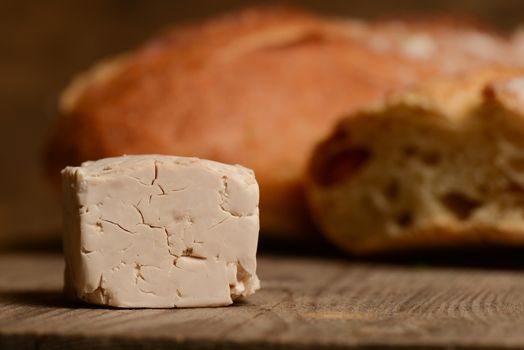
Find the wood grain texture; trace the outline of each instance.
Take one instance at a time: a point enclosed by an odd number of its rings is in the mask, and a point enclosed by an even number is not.
[[[325,348],[356,349],[384,348],[473,349],[524,348],[524,273],[517,271],[483,270],[466,268],[405,267],[314,258],[263,257],[259,259],[259,274],[262,280],[262,290],[246,300],[229,307],[217,308],[143,310],[128,310],[106,309],[71,303],[61,297],[63,262],[58,254],[0,254],[0,349],[153,349],[175,348],[179,349],[252,348],[320,349]]]

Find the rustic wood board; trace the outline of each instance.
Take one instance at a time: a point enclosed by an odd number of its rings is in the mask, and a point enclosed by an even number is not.
[[[243,302],[223,308],[124,310],[98,308],[67,302],[61,295],[63,262],[59,254],[3,253],[0,257],[0,349],[154,349],[175,348],[179,349],[252,348],[318,349],[325,348],[354,349],[386,348],[471,349],[524,348],[524,272],[517,270],[486,270],[462,267],[395,266],[379,263],[366,263],[337,259],[264,256],[258,260],[263,289]]]

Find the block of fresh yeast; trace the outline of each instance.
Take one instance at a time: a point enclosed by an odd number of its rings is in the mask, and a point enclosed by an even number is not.
[[[259,189],[252,170],[236,165],[228,165],[202,159],[157,155],[142,155],[111,158],[83,163],[80,167],[67,167],[62,171],[64,224],[63,239],[66,264],[65,277],[65,293],[72,298],[85,302],[116,307],[146,308],[197,307],[230,305],[236,298],[254,293],[261,286],[256,274],[256,255],[259,227]]]

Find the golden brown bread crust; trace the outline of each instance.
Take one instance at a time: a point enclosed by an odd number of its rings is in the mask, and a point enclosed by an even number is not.
[[[310,160],[307,193],[312,212],[324,233],[340,247],[353,253],[364,254],[421,248],[433,248],[479,244],[524,244],[524,180],[522,176],[524,148],[524,70],[516,68],[493,68],[446,78],[432,80],[407,89],[394,92],[372,107],[341,119],[331,136],[318,145]]]
[[[493,34],[481,32],[465,24],[452,24],[438,20],[419,22],[388,21],[371,23],[349,20],[326,19],[294,9],[283,8],[249,9],[199,23],[172,28],[135,51],[98,66],[76,79],[64,93],[61,103],[62,113],[47,151],[46,163],[49,174],[57,180],[60,168],[89,159],[136,153],[160,153],[207,158],[230,163],[239,163],[254,169],[261,187],[261,229],[268,232],[293,233],[312,229],[305,207],[302,180],[306,160],[315,142],[325,136],[338,116],[376,100],[391,88],[405,85],[426,77],[468,69],[472,66],[496,63],[511,63],[515,59],[510,42]]]

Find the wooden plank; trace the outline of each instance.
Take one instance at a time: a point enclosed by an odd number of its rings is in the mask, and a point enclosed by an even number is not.
[[[230,307],[215,308],[143,310],[127,310],[107,309],[71,303],[61,297],[63,262],[57,254],[29,254],[13,253],[0,255],[0,349],[93,349],[154,349],[258,348],[315,349],[333,347],[342,349],[381,348],[420,348],[437,349],[452,348],[475,349],[524,348],[524,272],[517,270],[487,270],[467,268],[390,266],[385,264],[353,262],[342,259],[276,257],[264,256],[258,260],[263,289],[253,296]]]

